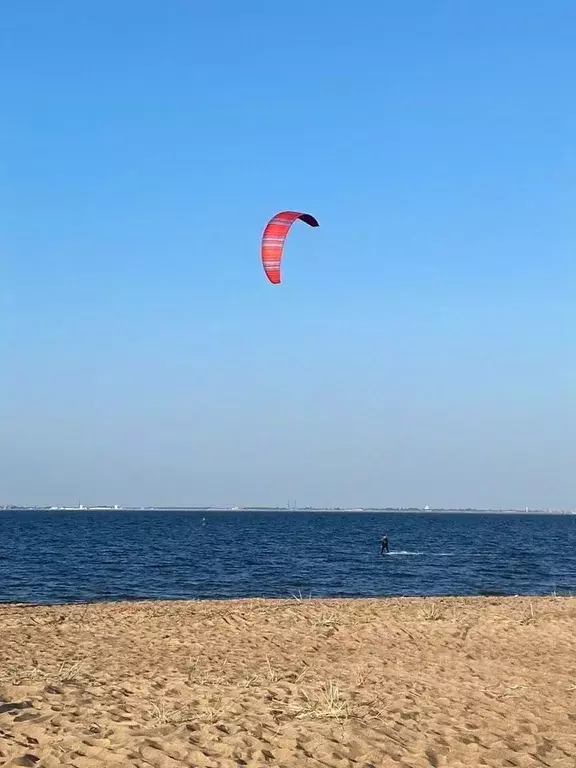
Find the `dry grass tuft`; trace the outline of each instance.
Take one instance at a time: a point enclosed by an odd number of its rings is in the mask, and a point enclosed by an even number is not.
[[[359,688],[363,688],[370,674],[370,670],[368,669],[367,665],[363,664],[358,664],[355,668],[353,672],[353,679],[355,687]]]
[[[85,664],[84,659],[71,662],[63,661],[60,665],[55,677],[58,682],[70,683],[78,679]]]
[[[445,618],[442,612],[434,602],[429,605],[425,605],[420,612],[420,616],[423,620],[428,621],[437,621]]]
[[[37,664],[14,671],[0,671],[0,682],[8,683],[14,685],[21,685],[25,683],[71,683],[78,680],[86,663],[85,660],[63,660],[56,669],[49,670],[43,669]]]
[[[301,704],[293,704],[289,705],[289,709],[293,717],[297,719],[333,719],[346,720],[351,717],[350,703],[342,694],[337,684],[330,680],[319,692],[314,692],[309,694],[305,691],[301,692],[304,700]]]
[[[340,622],[340,618],[336,612],[332,611],[323,611],[320,616],[310,617],[310,621],[313,626],[320,628],[337,629]]]
[[[174,709],[169,707],[165,702],[158,700],[152,702],[148,710],[148,714],[151,721],[157,725],[167,725],[165,724],[175,725],[189,723],[195,718],[195,714],[187,707],[183,707]]]
[[[536,620],[533,603],[531,601],[529,604],[529,609],[523,617],[519,621],[520,624],[527,625],[534,624]]]
[[[306,600],[312,600],[312,595],[311,591],[306,599],[302,594],[301,589],[300,591],[299,589],[298,594],[292,594],[292,597],[296,602],[301,603],[305,601]]]

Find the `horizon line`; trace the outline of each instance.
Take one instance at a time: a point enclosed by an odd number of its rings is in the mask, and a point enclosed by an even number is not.
[[[345,512],[352,513],[375,512],[425,512],[436,513],[449,512],[472,513],[498,513],[531,514],[576,513],[575,508],[545,507],[547,508],[526,506],[521,508],[511,507],[448,507],[412,506],[322,506],[260,505],[151,505],[147,506],[137,505],[88,505],[80,504],[76,506],[47,504],[24,505],[20,504],[5,504],[0,506],[0,511],[187,511],[211,512],[225,511],[240,512],[263,511],[310,512]]]

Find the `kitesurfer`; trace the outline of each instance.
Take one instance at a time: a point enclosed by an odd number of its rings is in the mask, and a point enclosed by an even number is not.
[[[382,537],[381,544],[381,554],[389,553],[389,547],[388,538],[386,534]]]

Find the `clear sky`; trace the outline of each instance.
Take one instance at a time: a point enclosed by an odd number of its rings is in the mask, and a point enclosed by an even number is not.
[[[0,6],[0,323],[0,503],[232,504],[377,505],[576,506],[576,4],[571,0],[476,0],[375,0],[274,3],[264,0],[193,2],[189,0],[6,0]],[[282,286],[267,283],[258,257],[262,228],[272,214],[287,207],[312,212],[322,225],[315,230],[297,222],[286,245]]]

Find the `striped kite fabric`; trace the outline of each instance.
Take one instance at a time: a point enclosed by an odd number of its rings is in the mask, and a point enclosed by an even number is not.
[[[298,219],[313,227],[319,227],[317,220],[310,214],[292,211],[283,211],[272,217],[264,229],[261,246],[261,255],[263,267],[270,282],[278,285],[281,281],[281,262],[285,240],[292,225]]]

